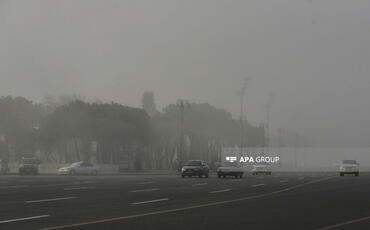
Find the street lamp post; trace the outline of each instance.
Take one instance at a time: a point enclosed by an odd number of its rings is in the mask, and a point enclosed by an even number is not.
[[[242,87],[240,91],[238,91],[238,95],[240,96],[240,133],[240,146],[241,152],[240,150],[241,155],[243,155],[244,141],[245,128],[244,125],[244,99],[247,88],[247,85],[248,79],[244,79],[244,82]]]
[[[267,155],[271,153],[269,153],[270,149],[270,147],[271,141],[270,143],[271,138],[270,133],[271,135],[270,124],[270,119],[271,111],[271,107],[274,101],[274,97],[273,93],[270,93],[266,104],[266,123],[265,127],[266,137],[266,144],[264,154]]]
[[[179,122],[180,127],[179,144],[179,169],[181,169],[183,162],[184,158],[183,153],[183,148],[184,130],[184,112],[185,108],[189,107],[189,103],[187,100],[179,99],[176,104],[176,105],[179,109]]]

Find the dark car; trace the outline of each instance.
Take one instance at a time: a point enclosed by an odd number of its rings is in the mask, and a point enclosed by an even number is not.
[[[208,178],[209,172],[209,168],[207,164],[201,160],[190,160],[182,167],[181,174],[182,178],[184,178],[186,176],[190,177],[195,176],[197,176],[201,178],[203,175],[207,178]]]
[[[23,157],[19,165],[19,175],[28,174],[32,174],[36,175],[38,174],[39,166],[40,162],[39,159],[35,158],[27,158]]]
[[[9,172],[9,168],[7,163],[4,161],[3,162],[0,158],[0,174],[5,174]]]

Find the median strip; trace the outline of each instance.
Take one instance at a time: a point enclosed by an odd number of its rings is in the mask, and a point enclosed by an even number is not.
[[[170,198],[163,198],[161,199],[153,200],[138,202],[130,203],[133,205],[137,205],[151,203],[166,201],[170,200],[168,199]]]
[[[57,201],[64,200],[75,199],[78,197],[60,197],[62,198],[57,198],[47,199],[39,200],[25,201],[25,203],[39,203],[44,202]]]
[[[49,217],[51,215],[41,215],[39,216],[35,216],[22,218],[12,219],[0,221],[0,224],[15,222],[28,220],[37,219]]]

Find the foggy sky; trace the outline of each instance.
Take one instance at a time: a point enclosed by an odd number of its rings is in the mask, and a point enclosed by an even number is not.
[[[271,108],[271,128],[285,127],[316,138],[335,143],[362,144],[369,142],[370,132],[370,13],[370,2],[366,0],[231,0],[184,0],[110,1],[74,0],[52,1],[27,0],[9,1],[0,0],[0,95],[24,96],[40,102],[45,95],[77,94],[91,98],[98,98],[104,101],[114,101],[136,107],[141,106],[141,94],[147,90],[154,91],[158,108],[182,98],[195,102],[206,102],[228,110],[237,118],[239,111],[239,100],[236,92],[240,88],[244,78],[250,78],[245,104],[247,117],[254,125],[265,121],[266,113],[265,105],[271,92],[274,96],[274,102]]]

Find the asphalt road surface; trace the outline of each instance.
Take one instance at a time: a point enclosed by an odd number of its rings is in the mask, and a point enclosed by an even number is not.
[[[178,175],[148,175],[86,176],[22,176],[14,175],[0,176],[0,229],[131,229],[135,230],[148,229],[244,229],[370,229],[370,173],[363,173],[358,177],[350,176],[340,177],[335,173],[275,173],[270,176],[260,175],[256,176],[248,175],[241,179],[227,178],[218,179],[214,174],[207,178],[182,178]]]

